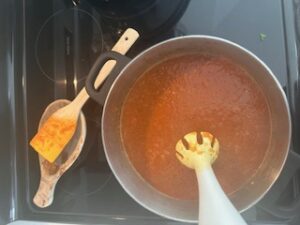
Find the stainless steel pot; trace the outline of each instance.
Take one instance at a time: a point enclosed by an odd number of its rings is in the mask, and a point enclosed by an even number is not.
[[[167,58],[177,55],[204,52],[225,56],[230,58],[247,70],[262,89],[267,99],[270,108],[272,124],[272,134],[268,150],[262,163],[259,167],[254,175],[248,179],[247,183],[229,196],[233,203],[239,211],[243,211],[253,205],[263,197],[273,184],[281,172],[287,156],[289,148],[291,133],[291,126],[289,109],[286,97],[278,81],[270,69],[257,57],[252,53],[244,48],[232,42],[220,38],[208,36],[188,36],[171,39],[158,44],[148,49],[140,54],[128,63],[122,70],[111,87],[104,106],[102,121],[102,135],[105,152],[109,164],[114,174],[127,193],[140,204],[151,211],[165,217],[176,220],[187,222],[196,222],[198,214],[198,203],[194,201],[184,201],[171,198],[159,192],[140,176],[130,163],[123,145],[120,130],[120,121],[122,106],[129,91],[137,79],[151,66]],[[105,93],[94,90],[93,85],[95,77],[106,60],[113,59],[117,60],[118,67],[113,73],[120,69],[126,63],[124,57],[114,53],[106,53],[100,57],[96,67],[91,71],[86,84],[88,92],[92,98],[101,104],[101,98]]]

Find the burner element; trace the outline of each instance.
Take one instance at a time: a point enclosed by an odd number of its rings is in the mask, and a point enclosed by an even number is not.
[[[62,191],[70,195],[83,196],[87,196],[99,191],[107,184],[112,176],[111,172],[103,169],[107,167],[107,163],[103,159],[103,162],[96,161],[91,163],[86,167],[79,167],[72,169],[66,173],[61,181],[58,186]]]
[[[38,33],[35,45],[35,57],[38,65],[41,71],[48,79],[61,85],[76,86],[79,81],[84,79],[96,58],[98,57],[103,49],[103,37],[101,27],[99,23],[99,19],[94,16],[90,13],[80,9],[73,8],[65,10],[60,10],[48,18],[43,25]]]
[[[137,30],[140,34],[142,39],[147,39],[160,36],[161,34],[169,31],[180,19],[187,8],[190,1],[188,0],[142,0],[144,1],[136,0],[128,0],[124,1],[120,0],[87,0],[99,13],[102,18],[102,22],[105,27],[108,28],[109,32],[118,36],[120,32],[124,30],[128,27],[131,27]]]
[[[101,11],[101,16],[108,18],[115,19],[128,19],[133,17],[137,17],[140,15],[144,14],[148,11],[152,9],[160,0],[127,0],[126,2],[122,0],[89,0],[91,4],[98,7]]]
[[[106,160],[104,152],[102,143],[101,130],[101,124],[102,106],[97,106],[94,102],[90,101],[85,106],[83,110],[87,121],[87,134],[85,144],[80,155],[68,172],[64,176],[60,183],[59,187],[65,192],[71,195],[78,195],[82,196],[89,195],[98,191],[102,189],[108,182],[112,175],[110,169]]]

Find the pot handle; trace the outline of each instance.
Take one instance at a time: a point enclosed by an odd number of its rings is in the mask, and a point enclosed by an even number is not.
[[[86,80],[86,90],[90,97],[98,103],[98,104],[103,105],[105,101],[107,95],[112,84],[116,78],[125,66],[129,63],[130,59],[130,58],[113,51],[109,51],[104,53],[100,55],[94,64],[89,73]],[[115,60],[116,62],[115,66],[113,68],[101,86],[97,88],[95,88],[94,84],[97,76],[100,70],[108,60]]]
[[[300,157],[296,152],[290,151],[284,167],[279,177],[275,183],[263,199],[259,202],[259,206],[269,213],[275,216],[287,219],[291,218],[299,214],[300,210],[300,198],[296,199],[294,202],[287,206],[278,205],[278,201],[290,182],[292,180],[296,173],[300,168]]]

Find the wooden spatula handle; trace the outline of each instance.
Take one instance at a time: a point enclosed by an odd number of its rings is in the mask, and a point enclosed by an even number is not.
[[[135,42],[138,39],[139,35],[134,29],[130,28],[128,28],[123,34],[115,45],[111,50],[119,53],[123,55],[125,55],[127,52]],[[95,81],[95,88],[98,88],[103,82],[109,74],[113,68],[116,62],[113,60],[109,60],[103,67],[99,73]]]
[[[37,191],[35,197],[34,195],[33,201],[38,207],[43,208],[47,207],[47,206],[51,205],[51,204],[53,200],[54,192],[57,181],[60,178],[51,176],[46,178],[48,178],[49,179],[45,179],[45,177],[42,177],[40,181],[39,187]]]
[[[124,55],[128,51],[138,38],[139,36],[138,32],[131,28],[128,28],[123,34],[118,41],[111,50],[114,51]],[[99,73],[95,81],[95,88],[97,89],[103,82],[109,74],[115,65],[116,62],[114,60],[110,60],[106,62],[106,63],[102,68]],[[89,97],[87,93],[85,88],[84,87],[73,101],[72,103],[77,109],[77,106],[80,110]]]

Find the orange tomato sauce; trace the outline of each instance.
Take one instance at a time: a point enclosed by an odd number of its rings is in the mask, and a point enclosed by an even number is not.
[[[130,91],[123,105],[121,123],[121,132],[125,148],[132,165],[141,176],[154,187],[161,192],[178,199],[196,199],[198,195],[195,172],[180,164],[175,155],[175,143],[186,134],[192,131],[207,131],[215,135],[220,143],[220,154],[213,166],[215,173],[225,192],[231,193],[239,189],[256,171],[262,162],[268,148],[271,131],[270,113],[266,99],[260,87],[251,77],[247,71],[226,57],[201,54],[195,54],[175,57],[164,61],[147,70],[136,82]]]

